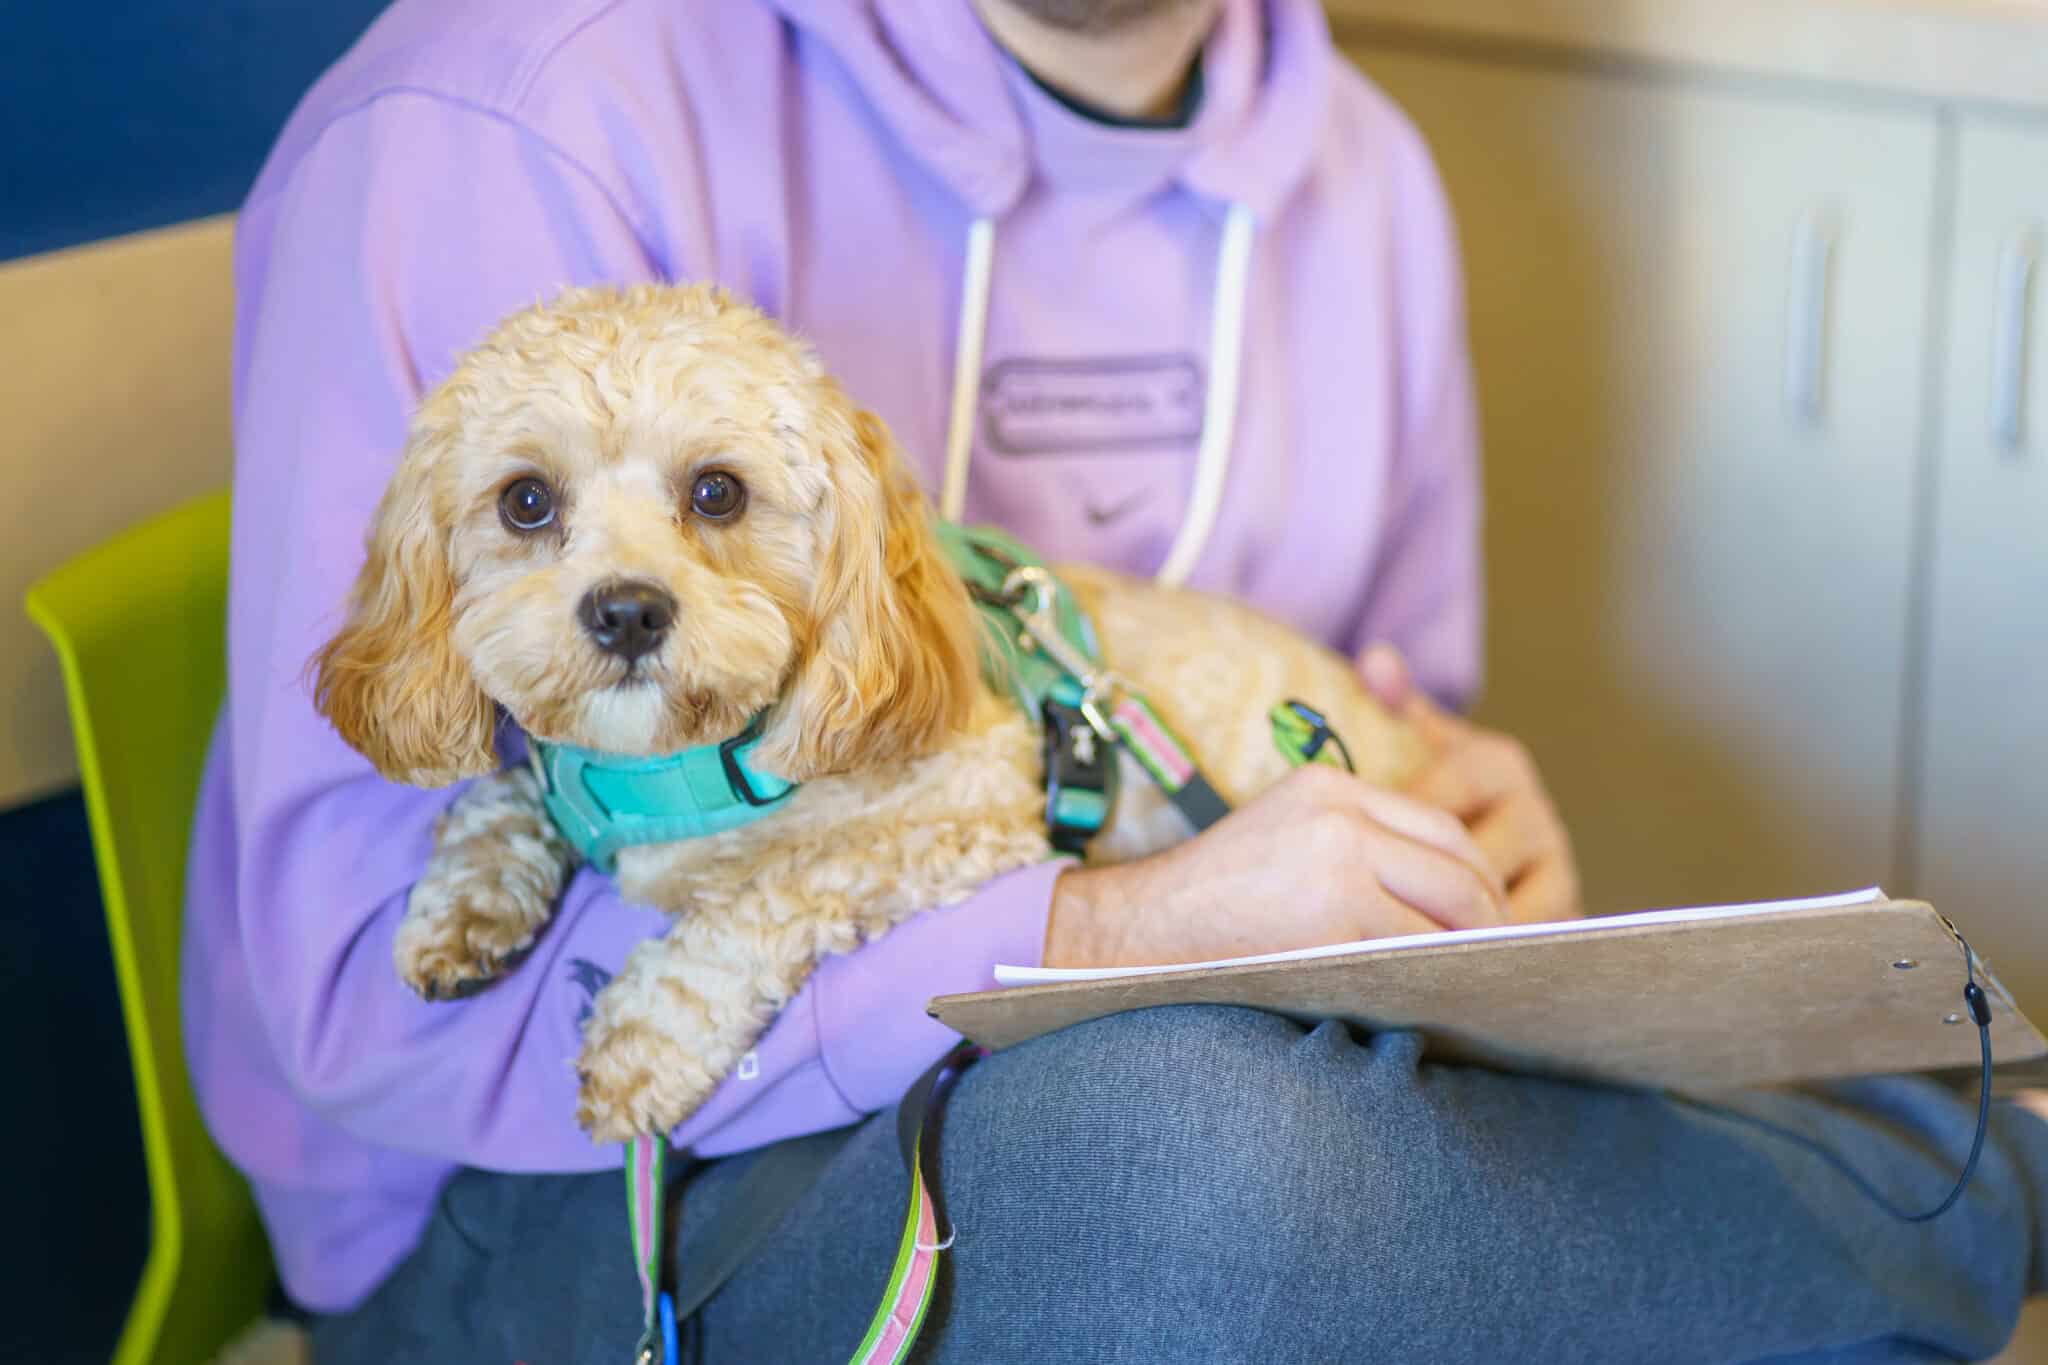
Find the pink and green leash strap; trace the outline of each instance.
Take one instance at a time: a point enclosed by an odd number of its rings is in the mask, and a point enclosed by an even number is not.
[[[852,1360],[852,1365],[901,1365],[918,1338],[935,1288],[940,1255],[954,1243],[950,1227],[942,1237],[939,1230],[944,1221],[937,1199],[937,1188],[926,1169],[925,1137],[928,1117],[938,1108],[940,1083],[987,1054],[985,1049],[963,1042],[930,1067],[908,1091],[898,1110],[898,1140],[910,1181],[909,1199],[895,1263],[877,1309]]]
[[[643,1333],[635,1349],[634,1365],[655,1365],[665,1361],[673,1365],[677,1355],[673,1311],[661,1289],[662,1232],[667,1142],[659,1136],[640,1136],[629,1141],[626,1148],[625,1175],[632,1250],[643,1303]]]
[[[912,1085],[898,1109],[898,1137],[909,1178],[909,1196],[897,1255],[880,1301],[851,1360],[852,1365],[901,1365],[918,1339],[936,1286],[940,1255],[952,1245],[952,1232],[940,1235],[943,1219],[935,1185],[926,1168],[925,1129],[938,1101],[938,1088],[947,1076],[961,1071],[986,1054],[986,1050],[965,1042],[944,1055]],[[643,1309],[643,1330],[633,1358],[636,1365],[675,1365],[678,1358],[678,1327],[673,1301],[662,1285],[664,1174],[667,1144],[662,1137],[643,1135],[627,1143],[625,1167],[630,1232]]]
[[[1134,691],[1121,691],[1107,717],[1109,729],[1196,831],[1205,830],[1228,814],[1231,807],[1204,775],[1183,742],[1143,697]]]

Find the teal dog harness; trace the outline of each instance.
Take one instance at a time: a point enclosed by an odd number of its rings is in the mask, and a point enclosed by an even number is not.
[[[796,789],[795,784],[752,768],[748,760],[761,739],[759,716],[742,733],[720,743],[697,746],[671,755],[635,758],[535,740],[531,745],[532,761],[541,783],[543,804],[556,827],[586,861],[608,874],[614,872],[616,854],[622,847],[684,840],[720,833],[746,825],[769,813]]]
[[[1078,855],[1105,824],[1115,801],[1117,769],[1108,751],[1111,743],[1089,722],[1083,707],[1089,702],[1084,678],[1100,672],[1100,649],[1092,624],[1068,590],[1022,544],[995,529],[941,522],[936,530],[949,562],[962,577],[982,618],[982,670],[991,688],[1009,694],[1025,715],[1040,723],[1042,738],[1042,776],[1046,794],[1045,816],[1050,841],[1058,852]],[[1036,608],[1054,640],[1050,649],[1040,643],[1017,609]]]

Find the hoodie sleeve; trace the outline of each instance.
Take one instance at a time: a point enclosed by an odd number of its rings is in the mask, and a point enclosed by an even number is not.
[[[502,116],[431,95],[388,93],[328,123],[290,165],[269,172],[238,222],[235,521],[231,584],[229,713],[237,854],[235,912],[268,1048],[301,1101],[362,1142],[498,1170],[581,1170],[617,1163],[617,1150],[595,1148],[574,1125],[575,1057],[586,1002],[637,941],[663,931],[664,917],[620,900],[605,877],[581,869],[529,960],[480,995],[459,1003],[421,1003],[396,979],[390,950],[410,885],[427,863],[435,820],[454,795],[387,784],[339,739],[310,703],[306,664],[336,625],[415,402],[497,318],[573,284],[652,279],[684,267],[661,260],[602,182],[560,148]],[[844,1122],[882,1103],[952,1040],[923,1014],[930,994],[987,986],[997,960],[1038,961],[1056,866],[1013,874],[954,910],[923,916],[861,951],[829,962],[679,1138],[727,1150]]]
[[[1403,120],[1392,151],[1390,293],[1397,311],[1399,419],[1390,470],[1382,544],[1362,615],[1349,642],[1354,655],[1377,641],[1400,647],[1418,684],[1442,703],[1464,708],[1476,697],[1481,682],[1483,600],[1478,422],[1466,333],[1465,298],[1454,222],[1443,187],[1421,136]]]

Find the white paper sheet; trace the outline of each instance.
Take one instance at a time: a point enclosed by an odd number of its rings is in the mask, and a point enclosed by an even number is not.
[[[1337,957],[1369,950],[1404,950],[1527,937],[1566,935],[1597,929],[1667,924],[1797,910],[1835,908],[1886,901],[1882,889],[1874,888],[1819,897],[1738,905],[1668,909],[1583,919],[1443,932],[1360,941],[1271,954],[1195,963],[1132,967],[1069,969],[999,965],[993,971],[998,986],[1105,979],[1189,970]]]

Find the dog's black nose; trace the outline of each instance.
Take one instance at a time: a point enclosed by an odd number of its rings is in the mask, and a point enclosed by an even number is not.
[[[598,648],[631,662],[656,649],[676,618],[676,602],[670,593],[655,584],[631,580],[604,582],[585,595],[578,606],[578,620]]]

